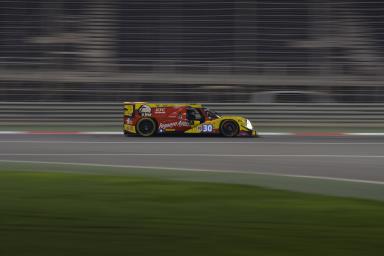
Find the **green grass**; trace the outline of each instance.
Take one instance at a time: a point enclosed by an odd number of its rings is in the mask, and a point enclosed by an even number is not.
[[[68,255],[179,255],[323,255],[381,255],[384,251],[384,203],[375,201],[341,198],[275,190],[243,185],[219,184],[199,182],[174,181],[145,177],[13,172],[0,172],[0,255],[8,256],[17,255],[55,256]]]

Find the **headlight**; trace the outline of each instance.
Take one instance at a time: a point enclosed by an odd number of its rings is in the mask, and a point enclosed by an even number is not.
[[[246,122],[246,128],[251,129],[249,130],[253,130],[253,127],[251,122],[249,122],[251,121],[247,119]]]

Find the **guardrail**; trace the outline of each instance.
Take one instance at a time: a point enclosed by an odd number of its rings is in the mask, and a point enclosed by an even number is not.
[[[257,126],[267,126],[271,127],[290,126],[319,126],[342,127],[380,127],[384,128],[384,104],[265,104],[243,103],[207,103],[206,106],[213,109],[222,114],[227,115],[239,115],[247,117]],[[53,103],[35,102],[0,102],[0,126],[37,125],[86,126],[121,126],[123,107],[122,103],[110,102],[105,103],[101,102],[87,103],[72,103],[57,102]]]

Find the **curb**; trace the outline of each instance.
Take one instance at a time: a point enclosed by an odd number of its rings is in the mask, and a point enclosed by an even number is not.
[[[259,135],[262,136],[284,136],[307,137],[336,137],[357,136],[384,136],[384,132],[380,133],[354,132],[299,132],[260,132]],[[0,135],[123,135],[123,132],[107,131],[0,131]]]

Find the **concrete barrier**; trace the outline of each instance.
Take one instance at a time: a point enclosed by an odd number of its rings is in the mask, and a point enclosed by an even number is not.
[[[384,127],[384,104],[266,104],[244,103],[206,103],[205,105],[223,115],[240,115],[246,117],[259,126],[279,127],[280,126],[318,126],[341,127]],[[62,102],[0,102],[0,125],[4,126],[31,125],[61,125],[74,126],[89,125],[108,126],[121,125],[123,108],[122,103],[110,102],[96,102],[88,103],[72,102],[68,103]]]

